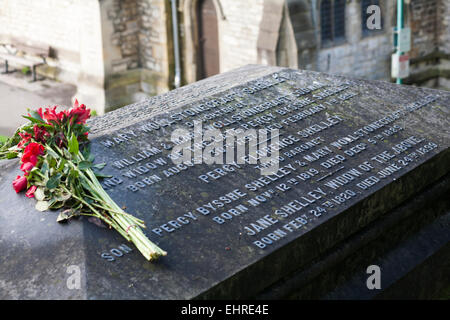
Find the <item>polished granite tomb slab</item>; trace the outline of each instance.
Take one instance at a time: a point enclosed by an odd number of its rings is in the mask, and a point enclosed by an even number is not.
[[[64,224],[56,223],[57,212],[40,213],[34,210],[34,202],[14,192],[10,184],[18,173],[17,161],[0,161],[0,299],[44,298],[49,299],[183,299],[206,298],[338,298],[349,297],[374,298],[373,294],[361,286],[367,274],[358,267],[350,272],[338,271],[352,259],[362,266],[381,264],[389,253],[401,252],[412,269],[390,270],[389,288],[426,259],[409,257],[403,252],[414,249],[413,237],[420,243],[427,240],[426,234],[433,233],[432,245],[422,249],[424,257],[445,256],[449,249],[445,214],[449,212],[448,202],[443,201],[448,193],[450,128],[449,117],[450,93],[383,82],[359,80],[313,72],[261,66],[249,66],[215,76],[133,105],[122,108],[90,121],[92,150],[97,162],[108,163],[102,172],[114,176],[101,182],[117,203],[146,222],[148,237],[169,253],[154,263],[146,261],[132,245],[124,241],[119,234],[83,218]],[[194,121],[202,121],[203,129],[279,129],[279,171],[263,177],[257,165],[245,163],[178,165],[171,160],[172,149],[171,134],[177,127],[193,131]],[[437,219],[445,219],[443,229],[428,227],[429,233],[421,228],[432,224]],[[437,259],[430,270],[439,274],[442,264]],[[78,271],[80,279],[79,288],[70,285]],[[383,245],[375,245],[379,239],[384,239]],[[426,214],[434,204],[437,208]]]

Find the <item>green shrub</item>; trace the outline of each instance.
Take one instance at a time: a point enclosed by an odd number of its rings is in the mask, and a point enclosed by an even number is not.
[[[26,66],[27,67],[23,67],[21,70],[21,72],[25,75],[29,74],[31,72],[30,68]]]

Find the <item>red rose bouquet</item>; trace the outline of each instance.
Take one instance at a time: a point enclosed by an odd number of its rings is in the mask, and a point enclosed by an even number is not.
[[[90,216],[98,218],[117,231],[127,240],[133,242],[146,259],[151,260],[167,253],[151,242],[142,231],[145,226],[143,221],[127,213],[115,203],[105,191],[99,182],[98,178],[107,177],[99,172],[106,164],[94,164],[94,160],[89,151],[88,129],[86,122],[90,117],[90,111],[84,104],[80,105],[76,100],[74,105],[71,109],[57,112],[56,107],[36,110],[23,117],[30,121],[17,129],[16,133],[0,147],[0,159],[10,159],[18,157],[21,159],[21,170],[24,176],[18,176],[12,183],[14,190],[18,193],[26,190],[25,196],[37,199],[36,210],[45,211],[51,209],[62,209],[56,221],[61,222],[77,216]]]

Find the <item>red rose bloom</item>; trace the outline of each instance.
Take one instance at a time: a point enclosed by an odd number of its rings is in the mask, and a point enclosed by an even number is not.
[[[25,174],[26,175],[30,172],[35,165],[31,162],[26,162],[21,165],[20,170],[22,170]]]
[[[34,194],[37,188],[36,186],[31,186],[26,193],[26,196],[29,198],[34,198]]]
[[[43,127],[39,127],[38,125],[35,125],[33,129],[34,131],[34,139],[37,141],[45,143],[45,138],[50,135],[49,134]]]
[[[26,133],[23,134],[19,132],[19,134],[18,132],[19,136],[23,139],[19,142],[18,147],[19,148],[23,149],[25,146],[25,144],[29,142],[32,136],[30,135],[32,134]]]
[[[40,117],[43,119],[43,113],[42,108],[40,108],[36,110]]]
[[[43,120],[44,118],[47,122],[47,123],[51,124],[51,121],[53,121],[59,124],[61,123],[66,115],[66,113],[62,111],[57,113],[56,110],[57,106],[52,107],[54,108],[46,108],[46,109],[43,114]]]
[[[23,190],[26,189],[27,185],[27,181],[26,177],[17,176],[15,180],[13,182],[13,187],[16,192],[17,193],[18,193]]]
[[[85,124],[87,120],[90,116],[90,109],[87,109],[85,105],[83,104],[79,106],[79,104],[77,100],[75,100],[74,106],[69,111],[69,118],[70,118],[72,122],[74,118],[77,124]]]
[[[26,163],[30,162],[31,163],[35,166],[37,162],[38,158],[39,155],[43,154],[44,150],[44,148],[41,144],[33,142],[27,145],[24,151],[24,153],[22,157],[22,163]]]

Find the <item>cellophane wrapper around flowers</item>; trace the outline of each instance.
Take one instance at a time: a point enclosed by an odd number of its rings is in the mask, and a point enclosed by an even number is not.
[[[91,216],[99,219],[118,232],[126,239],[132,242],[147,260],[152,260],[167,253],[150,241],[143,232],[141,228],[146,228],[143,221],[127,213],[110,198],[97,179],[107,177],[99,172],[106,164],[94,164],[94,159],[89,150],[88,129],[86,122],[90,117],[90,109],[76,101],[74,105],[70,110],[56,111],[57,106],[31,111],[25,117],[29,122],[18,128],[13,136],[0,146],[0,159],[20,158],[22,175],[17,177],[12,184],[17,193],[24,191],[26,196],[36,200],[36,210],[43,211],[59,208],[60,212],[57,221],[62,222],[78,216]]]

